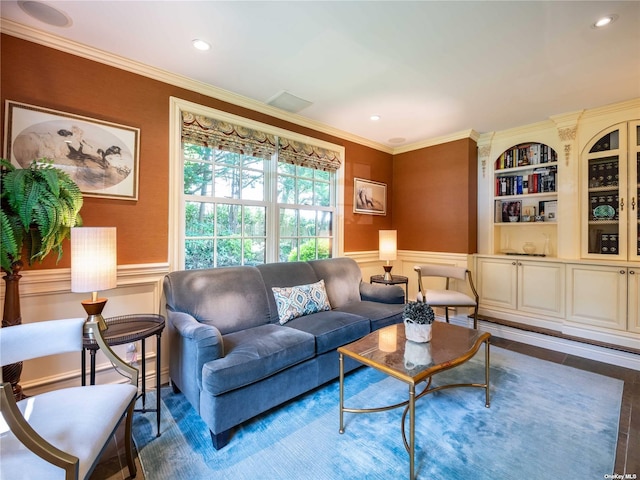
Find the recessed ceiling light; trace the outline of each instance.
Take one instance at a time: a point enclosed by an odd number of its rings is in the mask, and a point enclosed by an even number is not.
[[[210,44],[203,40],[199,39],[194,39],[192,42],[193,46],[197,49],[202,51],[206,51],[210,49],[211,48]]]
[[[618,16],[614,14],[612,15],[608,15],[601,18],[595,22],[592,26],[592,28],[601,28],[606,26],[614,22],[618,17]]]
[[[381,116],[376,114],[370,116],[370,120],[375,121],[377,121],[381,119]]]
[[[39,21],[53,26],[62,27],[67,27],[72,25],[71,19],[63,12],[45,3],[37,1],[32,1],[23,0],[18,1],[18,5],[25,13]]]

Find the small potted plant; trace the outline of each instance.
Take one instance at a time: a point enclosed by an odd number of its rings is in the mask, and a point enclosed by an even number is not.
[[[417,301],[410,301],[404,306],[403,313],[403,320],[405,327],[405,335],[407,339],[416,342],[423,343],[431,341],[431,334],[432,324],[435,319],[434,312],[430,305],[423,300],[424,297],[420,294]]]

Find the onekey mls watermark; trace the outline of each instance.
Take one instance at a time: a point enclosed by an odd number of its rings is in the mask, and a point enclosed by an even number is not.
[[[637,480],[637,474],[633,473],[619,474],[613,473],[615,474],[606,474],[605,473],[604,478],[610,480]]]

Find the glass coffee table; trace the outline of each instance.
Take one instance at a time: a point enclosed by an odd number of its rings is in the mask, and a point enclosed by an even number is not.
[[[338,348],[340,373],[339,377],[340,433],[344,433],[344,413],[373,413],[404,407],[401,423],[401,428],[404,445],[409,455],[409,479],[414,480],[415,424],[415,401],[423,396],[440,390],[457,387],[475,387],[485,389],[485,407],[490,407],[489,380],[490,354],[489,341],[491,334],[442,322],[433,322],[432,339],[429,343],[416,343],[406,340],[403,324],[392,325],[373,332],[357,341]],[[407,384],[409,388],[408,400],[397,404],[375,408],[345,408],[344,403],[344,355],[358,362],[376,369]],[[485,376],[484,383],[451,384],[432,387],[432,376],[440,372],[454,368],[472,358],[485,343]],[[409,438],[407,439],[405,428],[407,414],[409,417]],[[424,382],[424,389],[416,395],[416,386]]]

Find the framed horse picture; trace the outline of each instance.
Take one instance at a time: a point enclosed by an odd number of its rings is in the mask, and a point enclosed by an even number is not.
[[[378,215],[386,215],[387,205],[386,184],[358,178],[354,178],[354,199],[353,203],[354,207],[353,211],[356,213]]]

